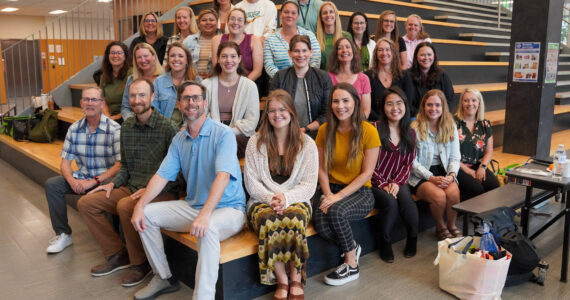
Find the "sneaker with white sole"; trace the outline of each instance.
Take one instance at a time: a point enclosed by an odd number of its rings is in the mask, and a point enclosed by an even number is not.
[[[175,292],[180,289],[180,285],[179,281],[172,277],[168,279],[163,279],[158,275],[154,275],[154,276],[148,284],[148,285],[136,292],[134,296],[134,300],[150,300],[154,299],[163,294]]]
[[[57,235],[51,239],[50,238],[49,244],[51,244],[47,247],[46,252],[50,254],[53,254],[58,253],[62,251],[67,247],[73,244],[71,237],[72,236],[64,233],[60,233],[62,234]]]
[[[324,282],[329,285],[338,286],[343,285],[347,283],[355,280],[359,278],[359,269],[358,265],[354,268],[347,264],[343,263],[334,271],[328,274],[324,278]]]

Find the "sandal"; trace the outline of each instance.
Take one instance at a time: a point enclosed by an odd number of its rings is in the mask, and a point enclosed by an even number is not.
[[[288,299],[289,285],[281,283],[279,283],[278,282],[276,291],[272,299],[273,300],[286,300]],[[276,297],[275,295],[279,290],[283,290],[287,293],[285,297]]]
[[[456,227],[452,229],[450,228],[449,227],[449,232],[455,237],[462,237],[463,235],[461,230]]]
[[[448,238],[453,238],[454,236],[450,233],[448,229],[444,227],[445,228],[442,228],[436,229],[436,235],[439,241],[442,241]]]
[[[288,299],[291,300],[304,300],[304,294],[293,294],[292,295],[291,290],[289,290],[289,294]],[[291,281],[290,284],[290,288],[296,287],[302,289],[303,289],[303,286],[301,282],[297,281]]]

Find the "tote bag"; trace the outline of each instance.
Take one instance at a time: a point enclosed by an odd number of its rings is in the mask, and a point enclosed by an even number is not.
[[[435,266],[439,264],[439,284],[440,288],[461,299],[500,299],[501,294],[504,286],[511,259],[504,258],[496,260],[489,260],[481,257],[477,254],[463,253],[469,249],[470,243],[477,248],[479,247],[480,237],[474,237],[470,236],[450,239],[438,242],[438,255],[434,262]],[[456,252],[457,249],[460,253]]]

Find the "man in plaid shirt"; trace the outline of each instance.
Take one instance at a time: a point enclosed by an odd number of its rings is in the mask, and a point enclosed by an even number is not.
[[[120,170],[120,125],[103,114],[102,109],[105,104],[102,95],[102,89],[91,87],[82,91],[81,106],[85,117],[74,123],[68,129],[61,155],[62,159],[60,167],[62,176],[56,176],[46,180],[45,187],[52,226],[57,235],[50,240],[50,244],[46,250],[49,253],[58,253],[72,244],[71,233],[71,228],[68,223],[65,194],[84,194],[102,182],[111,178]],[[78,169],[73,172],[71,163],[74,159]]]
[[[137,285],[151,272],[151,267],[147,259],[139,235],[130,222],[134,206],[144,192],[149,180],[158,169],[169,148],[172,139],[178,131],[177,126],[168,118],[151,108],[151,102],[154,98],[154,91],[153,84],[144,78],[139,78],[131,84],[128,93],[130,105],[135,115],[124,121],[121,128],[121,168],[118,174],[107,184],[99,186],[80,199],[77,206],[91,233],[102,249],[103,254],[106,258],[105,262],[92,268],[91,276],[104,276],[125,268],[131,267],[129,271],[121,280],[121,284],[126,287]],[[178,182],[174,181],[167,184],[153,201],[163,201],[177,199],[178,193]],[[119,215],[125,239],[125,245],[106,217],[106,213]]]

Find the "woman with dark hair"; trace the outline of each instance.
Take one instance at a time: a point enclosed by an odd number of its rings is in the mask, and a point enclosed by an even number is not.
[[[400,59],[402,70],[406,70],[408,67],[408,63],[407,61],[408,57],[408,53],[405,41],[399,35],[399,30],[397,24],[397,17],[395,12],[391,10],[384,10],[380,15],[378,19],[377,27],[375,37],[376,42],[382,38],[386,38],[392,41],[396,47],[398,51]]]
[[[217,33],[219,32],[217,28],[218,16],[216,12],[212,9],[204,9],[199,14],[197,18],[199,31],[187,37],[182,43],[188,48],[192,54],[193,62],[199,75],[203,78],[208,78],[212,70],[212,40]]]
[[[427,42],[431,43],[431,39],[429,38],[429,34],[424,30],[421,17],[416,14],[412,14],[408,16],[405,24],[406,34],[403,38],[406,45],[407,51],[407,58],[406,62],[407,64],[407,68],[411,67],[417,56],[413,55],[418,44],[422,43]]]
[[[246,34],[245,31],[246,19],[247,21],[246,12],[240,8],[233,8],[230,12],[227,18],[227,29],[228,33],[217,35],[212,39],[212,63],[215,67],[217,63],[217,53],[220,43],[228,41],[232,41],[239,45],[242,57],[242,63],[245,69],[247,77],[254,82],[261,76],[263,67],[263,46],[260,38],[252,34]]]
[[[304,35],[308,36],[311,42],[311,48],[315,49],[310,60],[311,67],[319,67],[321,58],[319,44],[313,33],[297,25],[299,17],[299,6],[295,1],[288,0],[283,3],[281,8],[280,15],[281,27],[267,37],[264,43],[264,64],[265,70],[270,77],[273,77],[277,71],[290,67],[293,63],[288,55],[289,45],[291,38],[296,35]]]
[[[322,195],[314,199],[314,226],[318,233],[324,238],[338,243],[344,255],[344,262],[332,272],[326,275],[324,279],[325,283],[331,285],[341,285],[357,279],[359,275],[358,261],[361,251],[360,245],[354,240],[349,221],[364,219],[374,207],[374,198],[370,189],[371,185],[370,180],[378,158],[380,142],[377,131],[370,123],[366,122],[357,91],[352,85],[342,82],[333,87],[327,111],[327,121],[319,129],[316,142],[319,153],[319,179]]]
[[[369,118],[370,121],[376,121],[384,111],[381,101],[385,90],[391,87],[399,87],[407,94],[411,93],[412,85],[410,77],[407,73],[402,71],[398,53],[395,45],[388,37],[379,39],[373,52],[371,69],[364,73],[369,77],[371,88],[371,112]]]
[[[190,52],[181,42],[174,42],[170,47],[168,52],[167,61],[166,72],[157,78],[154,83],[155,96],[152,105],[159,112],[165,116],[174,120],[177,124],[181,125],[183,121],[182,115],[176,106],[177,100],[177,93],[178,89],[185,81],[201,81],[192,63],[192,57]]]
[[[458,134],[453,117],[449,111],[444,94],[440,90],[434,89],[427,92],[422,99],[417,117],[412,124],[416,132],[416,153],[409,182],[412,192],[429,204],[431,213],[436,223],[436,235],[439,241],[461,236],[462,232],[455,225],[457,213],[452,207],[460,201],[460,194],[456,179],[461,157]],[[444,222],[444,213],[447,218]]]
[[[127,81],[124,90],[121,105],[121,112],[123,120],[127,120],[129,117],[133,117],[134,113],[131,108],[129,100],[129,89],[132,82],[139,78],[144,78],[153,83],[157,77],[162,74],[163,70],[158,58],[157,54],[152,46],[144,42],[136,45],[133,51],[133,74],[127,78]]]
[[[221,31],[222,33],[225,32],[227,33],[226,26],[229,15],[231,11],[234,7],[233,2],[233,0],[214,0],[212,3],[212,8],[218,15],[218,22],[217,29]]]
[[[454,98],[454,89],[450,78],[439,65],[436,51],[433,45],[428,42],[423,42],[416,46],[414,56],[415,58],[412,66],[409,72],[412,82],[412,86],[409,94],[408,94],[412,116],[413,118],[418,111],[419,103],[427,92],[432,89],[437,89],[442,91],[447,100],[447,106],[451,108],[451,103]]]
[[[354,12],[349,19],[347,27],[347,32],[351,34],[352,40],[356,46],[361,60],[362,66],[362,70],[365,71],[369,69],[372,65],[373,50],[376,44],[374,40],[370,39],[368,28],[368,19],[364,13],[358,12]]]
[[[196,33],[198,30],[196,22],[196,18],[193,11],[190,7],[184,6],[177,9],[175,13],[174,31],[174,35],[168,38],[166,50],[167,54],[169,48],[172,43],[177,42],[184,42],[185,38],[192,34]],[[163,61],[163,66],[166,67],[167,63],[167,59],[166,54]]]
[[[323,70],[328,70],[330,54],[334,47],[334,45],[341,37],[352,38],[348,32],[342,30],[342,25],[338,10],[335,4],[330,1],[323,1],[319,9],[317,21],[316,37],[319,43],[321,54],[321,59],[320,68]]]
[[[306,263],[309,256],[306,234],[306,230],[311,214],[311,198],[315,192],[318,176],[318,153],[314,141],[300,131],[293,99],[286,91],[279,89],[271,92],[267,98],[267,107],[263,115],[259,131],[248,141],[244,171],[244,182],[250,197],[247,210],[251,228],[257,233],[259,240],[258,252],[261,284],[278,285],[273,299],[303,299],[303,284],[306,280]]]
[[[103,92],[103,94],[105,101],[105,105],[103,108],[103,113],[108,117],[116,121],[122,120],[121,107],[122,99],[127,79],[132,73],[131,65],[132,61],[130,57],[128,47],[123,43],[119,41],[113,41],[106,46],[101,68],[102,74],[99,86]]]
[[[335,85],[340,82],[345,82],[353,85],[357,91],[366,120],[369,116],[371,111],[371,91],[370,82],[367,76],[361,72],[361,63],[356,54],[357,52],[356,47],[352,41],[348,38],[342,37],[336,42],[330,55],[329,72],[333,85]]]
[[[238,147],[238,158],[244,157],[248,140],[255,132],[256,127],[259,121],[259,99],[257,87],[254,82],[244,76],[244,71],[241,62],[241,53],[238,45],[234,42],[228,41],[219,45],[217,56],[217,63],[213,71],[213,76],[201,82],[207,89],[206,98],[208,101],[208,106],[206,112],[211,119],[215,121],[221,122],[231,127],[236,136]]]
[[[379,224],[379,234],[380,238],[379,249],[381,259],[391,264],[395,258],[392,249],[391,233],[399,215],[406,227],[407,235],[404,256],[408,258],[415,256],[417,247],[418,221],[418,212],[407,183],[415,156],[416,134],[410,125],[411,121],[405,94],[399,87],[389,87],[383,93],[380,103],[382,110],[379,114],[379,120],[375,123],[382,145],[378,160],[372,178],[372,189],[376,202],[376,206],[380,211],[378,216]]]
[[[484,118],[485,108],[484,101],[480,92],[474,88],[466,88],[460,95],[458,108],[454,117],[456,124],[460,143],[461,159],[460,168],[457,176],[461,193],[467,199],[477,196],[500,186],[496,176],[489,170],[488,166],[492,159],[493,153],[493,142],[492,127],[490,121]]]
[[[133,40],[130,45],[130,53],[134,56],[134,49],[137,44],[142,43],[146,43],[152,46],[155,51],[160,64],[162,64],[165,55],[168,38],[163,35],[163,29],[162,24],[159,20],[158,15],[153,12],[147,12],[143,17],[139,25],[139,36],[134,39]]]
[[[320,125],[326,121],[326,115],[327,105],[333,85],[328,73],[310,65],[309,62],[314,51],[311,47],[311,42],[308,36],[304,35],[296,35],[291,38],[289,46],[289,55],[293,63],[293,66],[277,72],[271,81],[270,90],[283,89],[293,96],[300,126],[302,131],[314,138]]]

